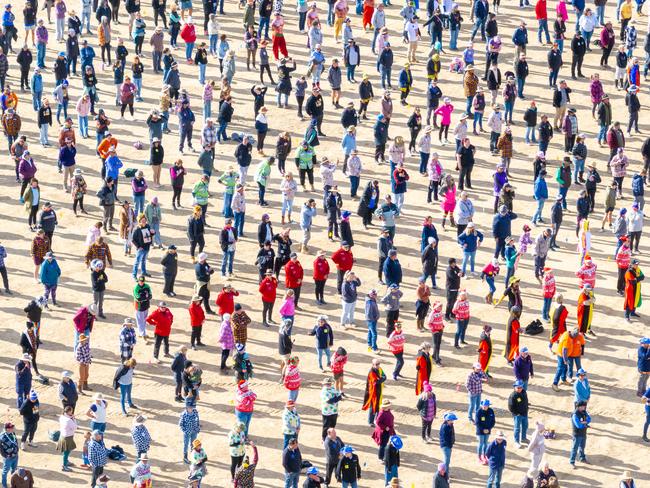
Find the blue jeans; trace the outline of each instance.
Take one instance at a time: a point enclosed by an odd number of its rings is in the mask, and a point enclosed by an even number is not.
[[[135,84],[137,91],[136,99],[137,101],[141,101],[142,100],[141,96],[142,88],[142,78],[135,78],[134,76],[133,81],[134,85]]]
[[[568,209],[567,208],[567,205],[566,198],[568,191],[568,187],[560,187],[559,190],[559,194],[563,197],[562,200],[562,205],[564,210]]]
[[[487,488],[500,488],[503,469],[503,467],[498,468],[489,468],[489,474],[487,482]]]
[[[485,277],[487,284],[488,284],[490,293],[493,294],[496,292],[496,287],[494,283],[494,277],[488,276]]]
[[[194,43],[186,43],[186,52],[185,50],[186,59],[191,59],[194,46]]]
[[[88,137],[88,116],[78,116],[78,120],[79,130],[83,138],[84,137]]]
[[[601,124],[600,125],[597,140],[604,143],[606,141],[606,137],[607,129],[608,129],[607,125]]]
[[[459,32],[458,28],[453,30],[450,30],[450,39],[449,46],[451,50],[456,50],[457,48],[457,43]]]
[[[329,347],[321,349],[322,348],[317,348],[318,358],[318,363],[319,369],[323,370],[322,362],[322,358],[325,354],[327,361],[328,368],[331,364],[331,352]]]
[[[16,457],[5,459],[3,460],[2,479],[2,484],[3,488],[7,488],[7,476],[9,473],[13,473],[17,470],[18,464],[18,456],[14,456]]]
[[[391,73],[392,69],[391,68],[387,68],[382,66],[380,69],[381,71],[381,78],[382,88],[386,89],[386,84],[391,87]]]
[[[231,206],[233,197],[233,193],[228,193],[227,191],[224,195],[222,211],[223,216],[226,218],[232,218],[233,216],[233,212]]]
[[[42,91],[38,91],[40,92],[32,92],[32,99],[34,111],[37,111],[41,109],[42,103],[41,98],[42,100]]]
[[[536,223],[541,220],[542,216],[542,212],[545,204],[545,199],[541,198],[537,200],[537,208],[532,218],[532,223]]]
[[[567,377],[567,364],[564,363],[562,356],[557,356],[557,362],[556,371],[553,382],[554,385],[558,385],[560,380],[566,381]]]
[[[234,223],[233,225],[236,230],[239,237],[242,237],[244,234],[245,212],[234,212]]]
[[[261,39],[268,38],[268,34],[270,23],[270,18],[268,17],[260,17],[259,20],[259,24],[258,37]],[[263,28],[265,32],[264,37],[262,37],[262,30]],[[216,46],[216,41],[215,44]]]
[[[535,132],[536,128],[531,126],[527,126],[526,128],[525,137],[525,142],[527,143],[531,142],[533,143],[537,143],[536,137],[535,136]]]
[[[41,43],[37,43],[37,66],[42,69],[46,67],[45,66],[46,44]]]
[[[465,274],[468,260],[469,260],[470,265],[470,269],[472,273],[475,271],[475,259],[476,251],[470,252],[465,251],[463,254],[462,269],[462,273]]]
[[[545,298],[547,297],[543,298],[542,317],[545,320],[550,320],[550,310],[552,302],[552,298]]]
[[[581,357],[577,356],[579,357],[568,357],[568,374],[569,378],[573,378],[574,368],[575,365],[576,371],[582,367],[581,364]]]
[[[85,23],[87,33],[90,33],[90,23],[91,11],[89,6],[87,10],[83,9],[82,8],[81,17],[81,26],[83,29],[83,27]]]
[[[542,40],[542,32],[546,33],[545,34],[547,44],[550,43],[550,37],[548,27],[548,20],[546,19],[542,19],[538,20],[539,25],[538,28],[538,40],[541,44]]]
[[[298,488],[298,484],[300,475],[300,472],[293,473],[285,472],[285,482],[284,487],[287,488]]]
[[[195,432],[192,432],[188,433],[183,433],[183,458],[186,459],[188,454],[188,451],[191,450],[191,446],[193,442],[197,437],[197,433]]]
[[[210,54],[215,55],[217,52],[217,45],[219,37],[218,34],[213,34],[209,36],[209,50]]]
[[[203,85],[205,84],[205,77],[206,73],[207,63],[199,63],[199,75],[198,79],[200,84]]]
[[[596,15],[599,25],[603,26],[605,23],[604,17],[605,9],[605,5],[603,4],[604,5],[596,6]]]
[[[385,484],[389,484],[391,479],[394,478],[398,477],[398,466],[396,465],[392,465],[390,466],[386,466],[385,469]]]
[[[133,199],[134,211],[136,215],[136,216],[143,212],[144,210],[144,205],[145,199],[144,192],[137,194],[133,194]]]
[[[62,111],[65,119],[67,119],[68,115],[68,111],[67,110],[69,101],[65,101],[62,103],[58,103],[57,106],[57,113],[56,118],[58,123],[60,123],[60,117]]]
[[[471,33],[471,38],[472,42],[480,28],[481,34],[482,41],[486,39],[485,34],[485,27],[486,19],[484,18],[480,19],[476,17],[474,26]]]
[[[91,431],[98,430],[103,433],[105,432],[106,428],[106,423],[104,422],[99,422],[91,421],[90,424],[90,429]]]
[[[513,111],[514,107],[514,101],[505,101],[504,104],[505,109],[504,114],[504,122],[511,122],[512,120]]]
[[[160,229],[160,222],[151,222],[150,225],[151,229],[155,232],[153,235],[153,243],[158,246],[162,246],[162,243]]]
[[[451,472],[450,471],[450,464],[451,460],[452,448],[450,447],[441,447],[441,449],[443,456],[443,461],[445,464],[447,468],[447,473]]]
[[[485,455],[487,450],[489,437],[489,434],[477,434],[478,443],[477,448],[477,454],[478,456]]]
[[[549,75],[549,86],[551,87],[557,84],[557,79],[559,74],[559,70],[550,70]]]
[[[475,418],[476,412],[480,409],[481,394],[480,393],[476,395],[468,394],[468,417],[472,422]]]
[[[585,160],[583,159],[578,159],[574,157],[573,160],[574,165],[573,176],[573,182],[577,182],[577,180],[579,173],[583,173],[584,171]]]
[[[360,178],[359,176],[349,176],[351,190],[350,191],[352,197],[356,197],[358,189],[359,188]]]
[[[218,142],[221,142],[222,137],[224,141],[227,141],[228,139],[226,132],[228,122],[219,122],[219,125],[217,133]]]
[[[377,344],[377,321],[367,321],[367,326],[368,330],[367,337],[367,345],[375,351],[378,349]]]
[[[155,71],[158,72],[162,71],[161,60],[162,56],[162,52],[154,50],[153,52],[152,50],[152,63]]]
[[[482,131],[483,129],[482,123],[483,121],[483,112],[481,112],[475,111],[473,115],[473,130],[476,131],[477,126],[477,124]]]
[[[517,94],[520,98],[523,97],[523,92],[525,83],[525,79],[521,78],[517,78]]]
[[[470,319],[457,319],[457,327],[454,340],[454,344],[455,346],[459,345],[459,342],[464,342],[466,329]]]
[[[373,54],[376,54],[375,47],[376,40],[379,34],[379,29],[375,28],[374,30],[372,43],[371,46],[371,47]]]
[[[521,415],[513,415],[514,427],[514,437],[515,441],[520,443],[527,439],[526,435],[528,428],[528,417]]]
[[[556,41],[558,45],[558,49],[560,53],[564,53],[563,52],[564,39],[555,39],[555,43]]]
[[[354,79],[355,73],[356,65],[348,65],[346,68],[346,77],[348,81],[352,81]]]
[[[583,13],[584,12],[580,10],[576,10],[575,15],[576,15],[575,32],[578,32],[579,28],[579,21]]]
[[[570,458],[569,462],[572,464],[575,464],[576,458],[578,455],[580,462],[586,459],[585,453],[586,441],[586,435],[581,437],[573,437]]]
[[[211,117],[211,106],[212,100],[208,100],[203,102],[203,115],[204,121],[207,119]]]
[[[250,422],[252,418],[253,412],[246,412],[236,411],[236,417],[238,421],[244,423],[245,425],[244,432],[247,437],[248,433]]]
[[[126,410],[125,405],[127,402],[129,406],[132,406],[133,404],[131,396],[132,388],[132,384],[124,385],[120,384],[120,400],[122,412],[125,414],[127,413]]]
[[[505,284],[506,288],[507,288],[509,283],[508,283],[510,278],[514,275],[515,269],[514,267],[506,267]]]
[[[593,34],[593,30],[589,32],[581,29],[582,36],[583,36],[585,40],[586,46],[589,50],[590,47],[590,41]]]
[[[466,97],[466,108],[465,113],[469,115],[472,115],[471,109],[472,107],[472,103],[474,96],[470,96]]]
[[[342,488],[358,488],[358,486],[357,481],[348,482],[346,481],[342,481]]]
[[[233,270],[233,266],[235,251],[228,250],[223,253],[222,263],[221,270],[223,276],[226,272],[226,268],[228,268],[228,274],[232,274]]]
[[[134,265],[133,266],[132,274],[135,279],[138,273],[138,269],[141,269],[142,274],[147,274],[146,265],[147,258],[149,250],[139,249],[136,252]]]

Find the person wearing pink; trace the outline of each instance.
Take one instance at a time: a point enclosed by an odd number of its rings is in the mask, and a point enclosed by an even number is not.
[[[455,107],[451,103],[451,99],[445,96],[443,105],[439,106],[434,112],[434,124],[435,126],[437,116],[440,116],[441,118],[439,133],[439,142],[444,145],[449,143],[448,137],[448,133],[449,127],[451,123],[451,115]],[[444,131],[444,135],[445,133],[444,144],[442,137]]]
[[[88,117],[90,113],[91,109],[91,105],[90,98],[88,94],[83,94],[78,100],[76,105],[76,109],[78,117],[78,122],[79,130],[83,139],[89,138],[88,131]]]
[[[400,376],[401,377],[400,373],[404,363],[403,356],[404,346],[406,338],[402,330],[401,322],[397,321],[394,324],[394,329],[387,340],[389,350],[396,357],[396,362],[392,377],[396,382]]]
[[[235,414],[238,421],[244,423],[245,427],[244,430],[244,434],[248,436],[249,425],[254,411],[254,406],[257,396],[249,387],[248,382],[244,380],[240,380],[237,386],[237,390],[235,394]]]
[[[221,366],[220,368],[222,371],[226,369],[226,362],[230,354],[230,352],[235,346],[234,341],[234,337],[230,320],[232,316],[228,313],[222,314],[222,320],[220,328],[219,342],[222,348],[221,357]]]
[[[288,391],[288,400],[296,402],[301,384],[301,375],[298,367],[299,363],[299,358],[296,356],[291,356],[287,361],[286,367],[283,373],[283,385]]]
[[[625,291],[625,275],[631,263],[631,249],[629,245],[627,236],[621,236],[618,240],[622,243],[617,251],[615,260],[618,268],[617,289],[617,294],[624,297]]]
[[[293,289],[286,290],[285,296],[281,305],[279,311],[282,321],[286,319],[290,319],[293,324],[295,313],[295,293]]]
[[[568,19],[568,15],[567,8],[565,0],[559,0],[556,6],[556,14],[561,17],[565,23]]]
[[[335,382],[335,389],[341,393],[341,396],[345,398],[346,396],[343,391],[344,387],[344,369],[348,359],[348,355],[346,350],[342,347],[338,347],[332,357],[331,364],[331,371],[333,375]]]
[[[592,117],[594,117],[596,108],[601,101],[604,94],[604,91],[602,83],[599,78],[599,73],[595,73],[591,75],[590,90],[590,96],[592,104]]]
[[[457,322],[457,328],[454,340],[454,347],[461,350],[460,343],[467,344],[465,340],[465,334],[470,318],[470,304],[466,290],[460,290],[456,301],[452,309],[452,313],[455,317]]]
[[[444,328],[444,324],[443,317],[444,319],[443,304],[437,300],[431,304],[431,310],[426,320],[427,325],[432,334],[432,342],[433,346],[432,359],[437,365],[441,365],[440,353],[441,341]]]
[[[575,274],[578,279],[578,285],[579,289],[583,288],[585,284],[589,284],[593,290],[595,288],[596,278],[597,265],[593,262],[591,256],[587,254],[584,259],[582,266],[577,270]]]
[[[440,190],[440,194],[442,198],[441,203],[441,207],[443,212],[442,227],[445,229],[447,215],[449,215],[450,221],[452,226],[456,226],[453,215],[456,204],[456,194],[457,190],[455,182],[452,176],[448,173]]]
[[[544,267],[543,269],[542,286],[543,300],[542,317],[545,322],[550,322],[550,311],[552,300],[556,292],[556,283],[555,278],[552,271],[552,268],[548,267]]]
[[[187,17],[185,25],[182,28],[180,32],[180,36],[186,44],[186,53],[185,51],[186,59],[188,64],[193,64],[192,54],[195,43],[197,38],[196,34],[196,30],[191,17]]]

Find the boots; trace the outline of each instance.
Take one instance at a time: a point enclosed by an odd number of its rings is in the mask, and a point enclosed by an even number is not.
[[[443,217],[442,222],[442,228],[445,229],[446,221],[446,217]]]
[[[453,214],[450,214],[450,222],[453,228],[457,227],[457,226],[454,219]]]
[[[584,173],[583,171],[580,171],[578,177],[579,182],[581,183],[585,183],[585,181],[583,177]]]
[[[421,319],[417,319],[416,323],[417,325],[417,330],[420,331],[425,331],[424,324],[424,320],[422,317]]]
[[[491,292],[489,292],[485,297],[486,304],[492,304],[493,297],[493,293]]]
[[[300,252],[305,254],[309,254],[309,249],[307,245],[303,244],[301,244]]]
[[[284,215],[282,215],[281,220],[281,224],[285,225],[283,224],[285,224],[285,219]]]

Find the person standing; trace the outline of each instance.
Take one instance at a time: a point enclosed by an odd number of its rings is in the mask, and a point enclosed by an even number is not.
[[[459,420],[455,413],[449,412],[443,416],[443,422],[440,428],[439,435],[439,444],[443,455],[444,463],[447,468],[447,472],[449,475],[452,451],[455,441],[455,436],[454,421]]]
[[[178,424],[183,435],[183,461],[185,464],[189,464],[188,452],[196,439],[201,429],[200,424],[198,411],[196,409],[193,405],[189,404],[183,411],[180,416]]]
[[[650,337],[644,337],[639,340],[639,346],[637,350],[637,368],[639,375],[637,386],[637,396],[639,397],[643,396],[648,384],[648,380],[650,377]]]
[[[576,468],[575,464],[577,456],[579,461],[589,464],[585,455],[585,451],[587,438],[587,430],[590,428],[591,418],[587,411],[587,406],[586,402],[579,402],[576,406],[574,413],[571,416],[571,421],[573,430],[572,437],[572,444],[569,462],[572,466],[574,470]]]
[[[93,488],[96,486],[98,478],[103,474],[104,468],[108,460],[108,450],[104,443],[102,431],[94,430],[88,446],[88,454],[92,471],[91,486]]]
[[[282,456],[282,465],[284,469],[285,481],[285,488],[298,488],[298,485],[300,474],[302,467],[302,456],[299,448],[297,439],[293,438],[289,442],[288,446],[284,450]]]
[[[503,432],[499,431],[495,439],[489,445],[486,452],[486,456],[488,460],[489,472],[487,483],[487,488],[500,488],[502,475],[506,459],[506,449],[507,443],[505,434]]]
[[[514,390],[510,395],[508,399],[508,408],[513,416],[514,426],[514,432],[515,446],[517,449],[521,448],[523,443],[528,443],[526,436],[528,428],[528,410],[529,406],[527,394],[524,388],[524,382],[520,380],[516,380],[513,385]]]
[[[158,308],[148,315],[146,319],[146,323],[155,326],[154,334],[155,340],[153,356],[156,363],[160,363],[158,357],[161,344],[164,344],[164,351],[165,357],[171,358],[169,351],[169,339],[174,318],[172,313],[165,302],[160,302]]]
[[[3,461],[2,478],[2,484],[3,488],[7,488],[7,476],[10,472],[12,474],[18,469],[18,461],[19,451],[18,440],[14,430],[14,424],[10,422],[6,422],[4,425],[4,430],[0,436],[0,455]]]

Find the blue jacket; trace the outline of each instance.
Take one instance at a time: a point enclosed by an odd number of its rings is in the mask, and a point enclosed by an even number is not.
[[[583,401],[587,402],[590,398],[591,393],[590,386],[587,378],[583,380],[577,380],[574,384],[574,399],[575,403]]]
[[[23,361],[19,361],[15,366],[16,377],[15,380],[16,392],[28,392],[31,390],[32,382],[32,369],[25,367]]]
[[[639,174],[638,173],[633,176],[632,181],[632,192],[633,196],[643,196],[644,194],[644,190],[643,177]]]
[[[528,39],[527,30],[524,28],[518,27],[514,32],[512,38],[513,43],[518,46],[524,46],[528,43]]]
[[[402,269],[398,259],[393,260],[387,257],[383,265],[383,274],[387,287],[394,283],[399,285],[402,280]]]
[[[585,0],[572,0],[572,4],[577,10],[582,11],[584,10],[585,6]]]
[[[428,238],[433,237],[437,243],[439,240],[438,235],[435,226],[423,226],[422,230],[421,239],[421,254],[428,244]]]
[[[94,50],[91,46],[87,46],[83,48],[82,48],[80,52],[81,63],[83,65],[81,66],[92,65],[93,60],[96,55]]]
[[[504,215],[496,214],[493,220],[492,233],[493,231],[493,237],[498,238],[504,239],[511,235],[511,221],[517,218],[517,214],[510,212]]]
[[[309,207],[308,205],[304,204],[301,210],[300,219],[300,225],[301,229],[307,229],[311,228],[313,219],[317,214],[317,209]]]
[[[398,81],[400,89],[401,88],[409,88],[412,86],[413,82],[413,78],[410,70],[404,69],[402,69],[399,74]]]
[[[59,154],[59,161],[64,167],[68,167],[76,164],[75,158],[76,156],[76,148],[72,146],[68,147],[67,145],[61,148]]]
[[[650,348],[646,348],[642,346],[639,346],[638,351],[637,367],[639,372],[650,372]]]
[[[195,116],[190,108],[184,108],[178,113],[179,121],[179,125],[185,127],[191,126],[195,120]]]
[[[379,310],[378,305],[376,300],[366,296],[365,305],[365,318],[367,321],[371,321],[375,322],[379,320],[380,315],[379,314]]]
[[[39,72],[39,74],[34,73],[31,78],[31,87],[32,93],[36,94],[37,93],[42,93],[43,89],[43,83],[42,76]]]
[[[466,234],[464,231],[458,238],[458,242],[463,248],[463,252],[476,252],[479,242],[482,242],[484,237],[482,233],[476,230],[473,234]]]
[[[506,455],[506,450],[507,442],[504,440],[500,443],[495,440],[493,440],[488,446],[486,453],[488,460],[488,464],[491,469],[497,469],[505,467]]]
[[[61,271],[56,259],[52,259],[51,262],[46,258],[41,265],[40,269],[39,278],[41,282],[45,285],[53,286],[58,284],[58,280],[61,274]]]
[[[439,437],[440,447],[443,448],[445,447],[452,448],[455,442],[455,435],[454,428],[453,424],[449,424],[448,422],[444,421],[440,428]]]
[[[123,164],[119,158],[115,154],[114,156],[110,156],[105,160],[106,172],[106,176],[114,179],[115,181],[118,177],[120,168],[122,168]]]
[[[548,189],[545,178],[539,177],[534,181],[534,200],[544,200],[548,199]]]
[[[476,411],[475,422],[477,435],[485,435],[484,429],[490,431],[495,425],[496,420],[494,412],[492,408],[488,407],[486,411],[481,408]]]
[[[317,349],[325,349],[331,347],[333,344],[333,334],[332,327],[327,323],[323,326],[316,325],[308,335],[316,336]]]
[[[489,9],[487,2],[483,3],[482,1],[477,1],[474,5],[474,17],[477,19],[486,19],[488,15],[488,7]]]

